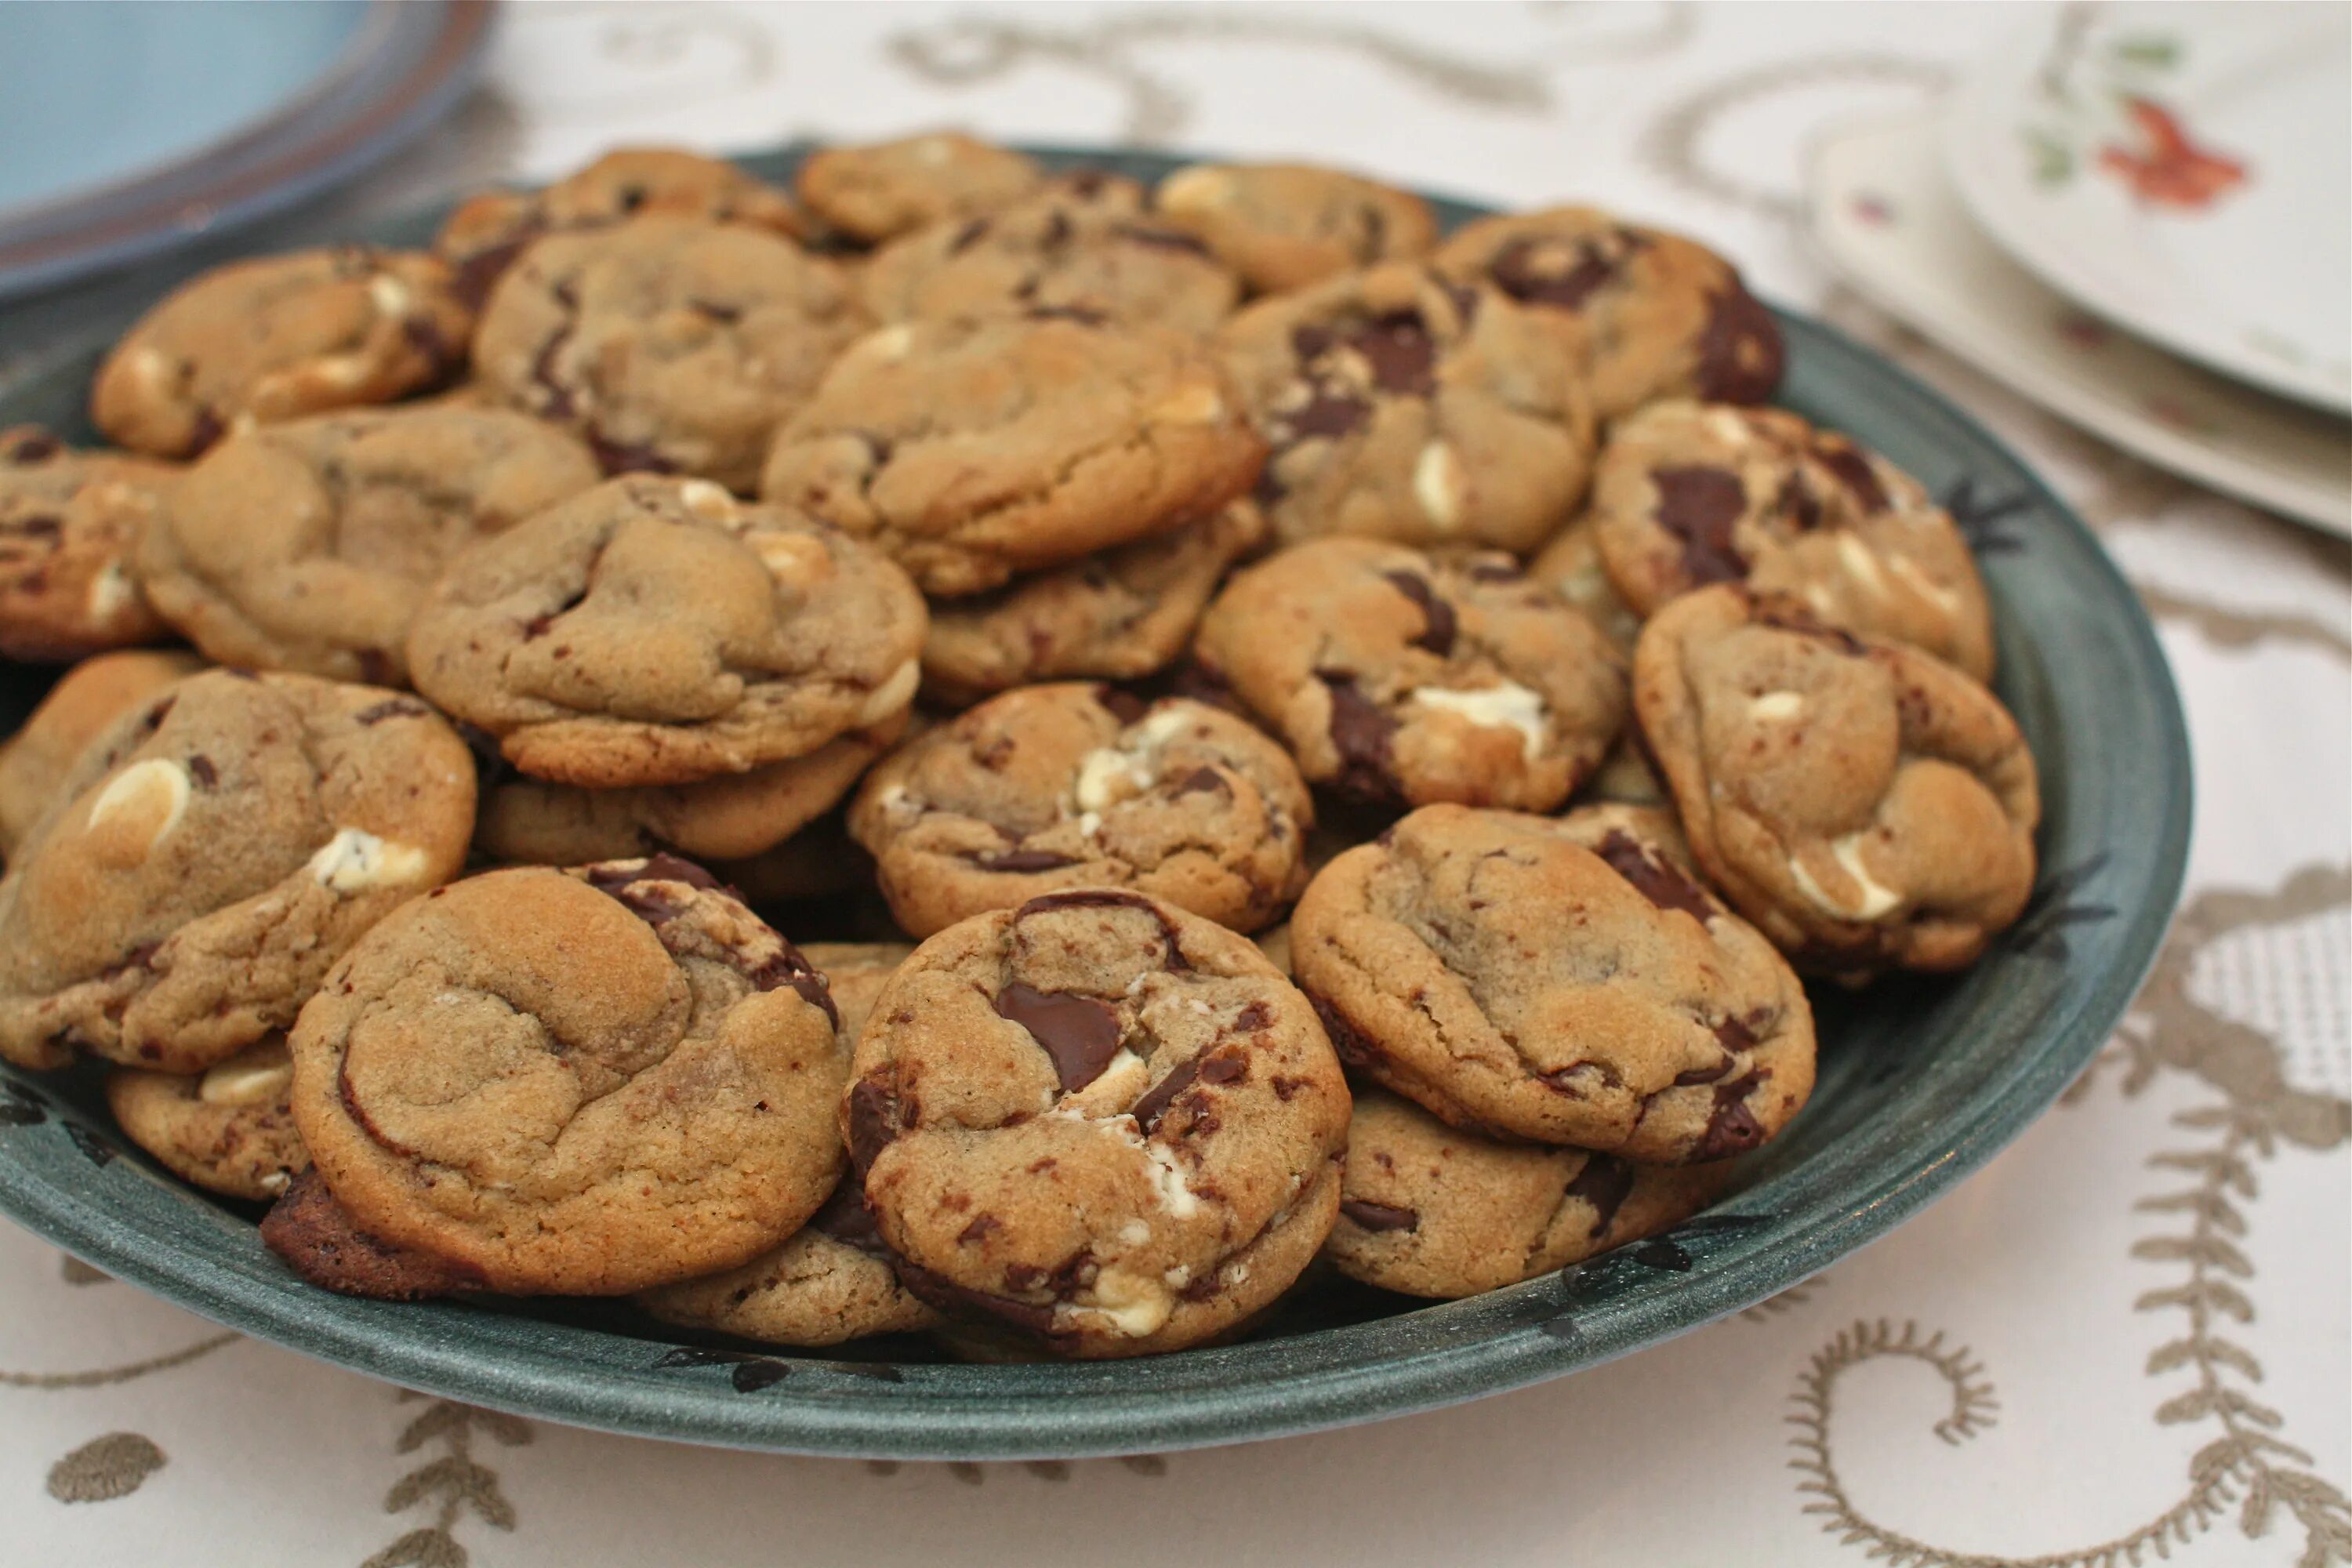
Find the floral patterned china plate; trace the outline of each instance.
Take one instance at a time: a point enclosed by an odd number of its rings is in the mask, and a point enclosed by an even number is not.
[[[1810,320],[1781,314],[1790,360],[1781,401],[1879,449],[1942,496],[1975,545],[1999,612],[1999,689],[2039,754],[2042,784],[2042,879],[2025,916],[1967,973],[1822,998],[1819,1085],[1801,1117],[1749,1161],[1733,1194],[1673,1231],[1575,1268],[1468,1300],[1429,1305],[1365,1292],[1312,1295],[1244,1342],[1129,1362],[958,1365],[897,1341],[810,1356],[684,1337],[608,1303],[389,1304],[330,1295],[299,1282],[259,1243],[252,1214],[213,1202],[170,1179],[112,1131],[93,1074],[0,1071],[0,1211],[103,1270],[230,1327],[379,1377],[474,1404],[608,1430],[747,1448],[900,1458],[990,1459],[1131,1453],[1275,1436],[1427,1409],[1562,1375],[1665,1342],[1796,1284],[1913,1215],[2017,1136],[2101,1050],[2155,956],[2182,883],[2191,781],[2182,712],[2155,634],[2132,592],[2083,524],[2019,459],[1957,409],[1884,360]],[[0,425],[37,419],[80,439],[95,344],[0,395]],[[0,665],[0,721],[20,720],[46,681],[42,671]],[[1144,153],[1046,152],[1156,179],[1175,161]],[[413,245],[430,233],[439,214],[420,212],[361,237]],[[764,177],[787,176],[793,155],[747,160]],[[1475,209],[1441,202],[1449,225]]]
[[[2352,411],[2352,10],[2341,5],[2121,4],[2045,8],[1984,59],[1954,92],[1945,126],[1946,165],[1969,210],[2000,246],[2063,294],[2134,331],[2231,376],[2336,412]]]

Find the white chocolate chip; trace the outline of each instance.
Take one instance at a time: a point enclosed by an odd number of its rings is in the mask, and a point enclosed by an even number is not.
[[[1548,741],[1549,731],[1545,701],[1538,692],[1507,679],[1497,686],[1467,691],[1431,688],[1416,689],[1411,695],[1413,700],[1458,714],[1478,727],[1514,729],[1521,734],[1525,755],[1532,760]]]
[[[290,1184],[291,1176],[289,1173],[281,1170],[268,1173],[261,1176],[257,1184],[263,1191],[274,1194],[281,1193]]]
[[[879,329],[858,340],[843,355],[844,359],[855,358],[861,362],[870,361],[877,363],[896,363],[905,359],[912,347],[914,330],[910,324],[899,323]]]
[[[1830,846],[1833,859],[1853,880],[1860,897],[1857,902],[1850,904],[1832,898],[1799,860],[1791,858],[1790,865],[1792,879],[1805,897],[1823,910],[1841,919],[1872,921],[1885,915],[1901,903],[1901,896],[1873,879],[1860,859],[1860,845],[1865,834],[1858,832],[1837,838]]]
[[[1751,700],[1748,709],[1749,718],[1763,722],[1781,721],[1793,719],[1801,713],[1805,703],[1801,694],[1793,690],[1780,689],[1765,693]]]
[[[352,893],[414,883],[422,879],[426,873],[426,855],[422,848],[387,840],[357,827],[343,827],[309,860],[308,868],[317,883],[339,893]]]
[[[336,387],[349,388],[363,384],[374,373],[376,363],[373,356],[357,353],[321,358],[313,363],[310,374],[315,378]],[[250,416],[239,416],[247,419],[247,429],[251,427]],[[234,433],[238,427],[232,422],[231,429]]]
[[[1432,525],[1442,531],[1452,531],[1461,521],[1464,479],[1459,459],[1450,446],[1438,440],[1424,447],[1415,463],[1412,485],[1417,502]]]
[[[1100,1269],[1091,1290],[1095,1300],[1090,1310],[1108,1321],[1113,1331],[1126,1338],[1141,1338],[1155,1332],[1166,1322],[1173,1310],[1173,1297],[1162,1283],[1112,1266]]]
[[[920,138],[914,144],[912,151],[915,161],[929,167],[939,167],[947,164],[952,156],[953,150],[948,137],[934,134]]]
[[[405,314],[413,299],[407,286],[397,276],[380,272],[372,277],[367,287],[370,298],[378,312],[385,317],[399,317]]]
[[[1211,424],[1225,416],[1225,405],[1214,385],[1204,381],[1193,381],[1184,384],[1152,406],[1147,413],[1147,420],[1155,423],[1187,424]]]
[[[1193,715],[1178,707],[1169,707],[1154,711],[1134,727],[1136,733],[1148,746],[1155,748],[1164,745],[1194,721]]]
[[[1149,1163],[1147,1169],[1155,1185],[1160,1205],[1172,1217],[1180,1220],[1190,1217],[1199,1210],[1198,1196],[1189,1185],[1174,1153],[1163,1145],[1147,1141],[1142,1146]]]
[[[1737,411],[1723,406],[1708,409],[1704,417],[1706,428],[1710,435],[1731,446],[1743,447],[1750,443],[1753,436],[1753,428],[1747,418]]]
[[[1119,1240],[1125,1245],[1130,1247],[1140,1247],[1150,1239],[1150,1229],[1147,1223],[1139,1219],[1131,1219],[1124,1224],[1119,1232]]]
[[[1122,1046],[1097,1078],[1080,1089],[1060,1097],[1060,1107],[1089,1118],[1121,1118],[1125,1110],[1143,1090],[1149,1079],[1149,1070],[1141,1058]]]
[[[1837,537],[1837,549],[1841,563],[1847,574],[1870,592],[1884,595],[1885,585],[1877,553],[1852,532],[1840,532]]]
[[[782,584],[805,591],[829,579],[833,574],[832,559],[822,542],[813,535],[794,532],[758,531],[744,536],[744,543],[757,554],[772,577]]]
[[[676,492],[678,500],[688,510],[707,521],[721,522],[733,521],[740,513],[734,497],[723,487],[708,479],[690,479],[679,481]]]
[[[280,1050],[276,1060],[247,1061],[245,1052],[205,1071],[199,1082],[198,1098],[205,1104],[227,1107],[249,1107],[268,1104],[280,1098],[292,1080],[292,1065]]]
[[[904,785],[894,784],[884,789],[878,797],[878,805],[886,816],[895,824],[902,825],[922,815],[924,807]]]
[[[1934,582],[1910,557],[1898,553],[1885,557],[1886,565],[1909,586],[1948,613],[1956,613],[1960,605],[1960,596],[1955,590]]]
[[[918,660],[908,659],[870,692],[857,713],[855,727],[863,727],[877,723],[905,709],[912,700],[919,681],[919,666]]]
[[[144,834],[135,845],[126,845],[128,863],[135,864],[145,858],[181,821],[193,791],[189,774],[179,762],[165,758],[150,758],[126,767],[109,783],[91,804],[86,821],[86,832],[97,834],[112,822],[146,823]]]
[[[128,608],[139,598],[139,589],[121,563],[110,562],[91,581],[86,598],[85,612],[93,622],[103,624],[110,621]]]
[[[1234,185],[1231,177],[1220,169],[1203,164],[1180,170],[1163,180],[1156,191],[1155,205],[1163,212],[1181,214],[1198,212],[1221,207],[1232,199]]]
[[[1099,813],[1089,811],[1081,814],[1077,820],[1081,833],[1086,838],[1092,839],[1097,837],[1101,830],[1101,818]]]
[[[1072,795],[1081,811],[1097,814],[1135,795],[1148,786],[1150,776],[1138,767],[1136,757],[1113,748],[1096,748],[1082,758]]]

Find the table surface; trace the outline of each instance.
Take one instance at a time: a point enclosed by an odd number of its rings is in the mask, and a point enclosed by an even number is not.
[[[2191,720],[2198,805],[2187,901],[2154,978],[2107,1053],[2059,1107],[1955,1194],[1865,1253],[1739,1317],[1580,1377],[1450,1410],[1333,1434],[1228,1449],[1073,1464],[905,1466],[749,1456],[605,1436],[431,1401],[213,1329],[0,1226],[0,1494],[15,1499],[2,1562],[452,1564],[1092,1562],[1137,1563],[1698,1562],[2106,1564],[2352,1563],[2352,552],[2164,475],[2074,432],[1947,358],[1838,286],[1806,249],[1799,203],[1807,136],[1825,123],[1933,95],[1988,37],[1984,12],[1963,6],[756,6],[553,4],[509,7],[484,88],[448,124],[357,187],[200,256],[296,238],[499,176],[547,177],[618,140],[734,148],[958,123],[1008,140],[1109,142],[1332,160],[1509,205],[1589,199],[1690,230],[1738,258],[1758,287],[1877,345],[1955,397],[2028,455],[2100,532],[2155,615]],[[166,267],[119,279],[69,308],[37,300],[0,314],[0,377],[19,373],[91,310],[154,292]]]

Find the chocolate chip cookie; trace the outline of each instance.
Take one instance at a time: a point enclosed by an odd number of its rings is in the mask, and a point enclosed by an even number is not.
[[[118,1068],[107,1076],[106,1102],[125,1135],[176,1175],[193,1184],[227,1196],[259,1202],[276,1199],[310,1162],[293,1122],[290,1107],[291,1063],[285,1039],[273,1034],[195,1076]]]
[[[479,1272],[457,1260],[394,1244],[369,1231],[336,1198],[316,1168],[297,1173],[258,1226],[260,1239],[304,1281],[338,1293],[394,1301],[419,1300],[485,1289]]]
[[[1180,697],[1150,705],[1109,687],[1071,682],[1011,690],[922,735],[880,763],[863,784],[847,817],[852,834],[876,857],[882,890],[901,926],[919,938],[985,910],[1006,909],[1058,888],[1129,886],[1235,930],[1251,931],[1272,921],[1304,885],[1303,838],[1314,817],[1307,789],[1282,748],[1239,718]]]
[[[476,849],[496,861],[559,866],[645,856],[667,848],[714,868],[767,853],[839,803],[871,763],[886,752],[908,727],[903,711],[880,724],[837,736],[805,755],[696,784],[613,789],[583,789],[511,775],[485,785],[475,831]]]
[[[1450,1126],[1408,1100],[1376,1089],[1356,1093],[1339,1216],[1323,1255],[1344,1274],[1370,1285],[1419,1297],[1455,1300],[1532,1279],[1668,1228],[1710,1202],[1724,1181],[1717,1167],[1636,1165],[1612,1155],[1559,1146],[1492,1140]]]
[[[1157,900],[1117,889],[1055,893],[961,923],[921,946],[884,991],[859,1044],[842,1117],[853,1160],[883,1241],[898,1254],[902,1281],[949,1313],[1019,1331],[1060,1355],[1088,1358],[1155,1353],[1202,1342],[1274,1300],[1312,1259],[1335,1215],[1349,1099],[1336,1058],[1307,1005],[1247,939]]]
[[[922,1331],[939,1323],[939,1314],[900,1285],[863,1199],[855,1175],[845,1177],[817,1213],[783,1245],[731,1271],[655,1289],[637,1297],[637,1304],[661,1321],[777,1344],[818,1348],[875,1334]],[[903,944],[812,943],[801,951],[825,977],[837,1010],[845,1060],[852,1052],[877,995],[914,949]]]
[[[964,221],[936,223],[887,244],[866,262],[861,275],[861,294],[872,314],[886,321],[975,318],[1049,310],[1133,323],[1152,323],[1191,333],[1207,332],[1232,312],[1240,294],[1239,278],[1192,235],[1157,221],[1143,210],[1141,193],[1130,181],[1084,173],[1058,177],[1030,196]]]
[[[204,668],[202,661],[188,654],[168,650],[128,650],[92,658],[67,670],[17,731],[0,749],[0,853],[12,855],[58,796],[60,786],[85,749],[124,713],[174,682]]]
[[[712,481],[633,476],[606,482],[475,545],[454,560],[415,619],[406,652],[416,688],[452,714],[498,738],[505,760],[532,777],[595,788],[690,783],[809,754],[839,734],[884,723],[908,708],[917,688],[926,611],[911,583],[872,546],[781,508],[740,503]]]
[[[1414,544],[1461,543],[1529,552],[1566,522],[1586,489],[1595,431],[1581,370],[1570,347],[1517,303],[1482,285],[1449,282],[1423,266],[1393,262],[1254,304],[1224,326],[1217,341],[1253,418],[1272,449],[1256,492],[1282,541],[1333,534],[1381,537]]]
[[[1856,981],[1889,966],[1935,971],[1965,967],[2025,908],[2035,876],[2034,831],[2040,814],[2036,765],[2011,715],[1990,691],[1958,669],[1906,645],[1861,639],[1812,620],[1802,605],[1722,584],[1675,599],[1646,624],[1634,660],[1636,712],[1650,751],[1668,782],[1697,861],[1726,898],[1806,970]]]
[[[1163,177],[1153,193],[1152,208],[1160,220],[1200,239],[1256,293],[1273,293],[1311,286],[1345,271],[1382,262],[1416,259],[1428,252],[1437,238],[1433,215],[1421,197],[1340,170],[1305,164],[1201,164],[1188,165]]]
[[[1583,347],[1596,414],[1606,421],[1655,398],[1684,395],[1727,403],[1761,403],[1780,383],[1785,354],[1778,326],[1727,260],[1683,236],[1628,224],[1595,208],[1565,207],[1475,220],[1438,247],[1433,264],[1450,279],[1483,280],[1550,318]]]
[[[22,660],[68,661],[88,654],[157,640],[167,630],[149,603],[134,573],[135,552],[178,471],[167,465],[117,454],[72,450],[42,428],[22,426],[0,431],[0,655]]]
[[[42,819],[0,883],[0,1056],[25,1068],[62,1067],[75,1047],[127,1065],[194,1074],[290,1026],[331,964],[389,909],[454,875],[462,862],[475,807],[475,772],[462,740],[415,697],[305,678],[211,671],[190,677],[121,719],[85,751],[58,787],[61,803]]]
[[[1591,621],[1524,576],[1509,556],[1475,552],[1443,558],[1378,540],[1327,539],[1297,545],[1238,574],[1211,605],[1195,642],[1196,658],[1287,743],[1306,778],[1361,800],[1415,805],[1443,800],[1541,811],[1556,807],[1599,762],[1626,717],[1626,679],[1622,658]]]
[[[545,234],[609,226],[635,216],[658,215],[740,224],[791,237],[803,226],[787,195],[727,162],[676,148],[623,148],[609,153],[537,192],[485,192],[461,203],[441,227],[433,248],[456,269],[459,294],[478,307],[527,245]]]
[[[822,148],[809,154],[795,174],[795,192],[811,215],[827,229],[863,245],[879,244],[940,222],[962,222],[1020,201],[1036,191],[1045,178],[1040,167],[1026,155],[954,132],[935,132],[886,142]]]
[[[1990,605],[1967,542],[1953,521],[1912,477],[1849,439],[1784,411],[1685,402],[1654,405],[1613,426],[1597,471],[1589,520],[1607,573],[1633,612],[1645,617],[1675,595],[1712,583],[1731,582],[1801,600],[1815,617],[1864,635],[1908,642],[1986,680],[1995,662]]]
[[[931,595],[963,595],[998,587],[1012,577],[1183,526],[1244,493],[1256,477],[1264,451],[1215,361],[1194,341],[1171,330],[1052,316],[898,324],[868,335],[835,363],[809,405],[785,426],[766,465],[761,489],[768,500],[798,507],[880,544]]]
[[[469,544],[598,482],[599,470],[584,447],[557,427],[508,410],[436,407],[350,412],[258,427],[224,440],[187,472],[144,535],[138,563],[149,596],[162,615],[216,663],[405,685],[404,642],[415,609],[446,563]]]
[[[388,401],[448,379],[465,364],[475,313],[457,294],[455,275],[443,261],[425,254],[337,246],[227,263],[183,283],[132,326],[102,363],[92,385],[90,416],[111,439],[135,451],[168,458],[194,457],[236,426]]]
[[[504,404],[574,430],[589,444],[608,473],[648,471],[697,475],[748,494],[775,428],[805,400],[834,357],[868,325],[840,268],[759,227],[695,218],[648,216],[614,226],[552,234],[532,244],[501,279],[484,309],[475,358],[478,377]]]
[[[1455,1126],[1486,1136],[1566,1143],[1647,1163],[1675,1164],[1718,1159],[1755,1148],[1780,1130],[1804,1103],[1814,1078],[1814,1031],[1805,994],[1789,965],[1764,938],[1716,900],[1661,847],[1619,827],[1605,827],[1586,846],[1587,825],[1437,805],[1410,814],[1380,841],[1344,853],[1313,880],[1292,916],[1292,947],[1297,984],[1315,1002],[1343,1059]]]
[[[383,921],[338,963],[292,1034],[294,1116],[319,1171],[360,1226],[389,1242],[460,1264],[492,1291],[615,1295],[739,1265],[789,1237],[824,1201],[843,1164],[833,1110],[844,1077],[833,1005],[821,980],[796,950],[691,864],[660,857],[562,871],[531,868],[486,873],[410,902]]]
[[[1117,548],[1066,566],[1030,574],[991,595],[933,603],[923,658],[924,693],[934,700],[960,706],[1017,685],[1066,679],[1136,679],[1153,674],[1175,659],[1188,646],[1209,599],[1227,568],[1262,544],[1267,531],[1262,510],[1244,499],[1170,532]]]

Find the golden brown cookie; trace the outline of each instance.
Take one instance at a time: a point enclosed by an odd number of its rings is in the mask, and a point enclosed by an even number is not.
[[[106,1100],[124,1135],[184,1181],[223,1195],[260,1202],[277,1198],[310,1163],[291,1118],[291,1059],[283,1037],[273,1035],[194,1076],[117,1068],[106,1079]]]
[[[660,857],[565,871],[532,868],[487,873],[406,904],[372,931],[336,965],[292,1035],[294,1115],[320,1173],[362,1228],[394,1244],[454,1261],[501,1293],[619,1294],[736,1266],[789,1237],[830,1192],[843,1162],[832,1112],[843,1080],[833,1005],[821,981],[794,949],[695,867]]]
[[[1454,1125],[1487,1136],[1568,1144],[1645,1163],[1684,1164],[1748,1152],[1778,1132],[1806,1101],[1814,1076],[1811,1014],[1798,979],[1770,943],[1703,889],[1663,848],[1616,825],[1435,805],[1412,813],[1380,840],[1344,853],[1317,876],[1293,912],[1292,948],[1297,984],[1314,1001],[1343,1060]]]
[[[1197,342],[1175,331],[1057,315],[898,324],[870,334],[835,362],[811,402],[783,427],[765,467],[761,491],[769,500],[798,507],[880,545],[933,595],[970,595],[1111,546],[1169,531],[1226,505],[1255,481],[1263,452],[1217,363]]]
[[[1236,574],[1210,606],[1195,642],[1196,658],[1287,744],[1306,777],[1359,799],[1400,805],[1448,801],[1543,811],[1556,807],[1596,764],[1622,726],[1627,708],[1622,658],[1589,620],[1524,576],[1512,558],[1494,553],[1432,554],[1377,540],[1324,539],[1293,546]]]
[[[533,777],[595,788],[691,783],[810,754],[840,734],[885,723],[907,709],[918,686],[925,607],[907,576],[869,544],[780,508],[740,503],[713,482],[635,476],[605,482],[473,547],[452,563],[414,621],[407,656],[416,688],[453,715],[496,736],[507,761]]]
[[[351,406],[386,402],[448,379],[464,364],[475,325],[473,310],[457,297],[452,269],[432,256],[345,246],[293,252],[226,263],[184,282],[132,325],[100,365],[92,386],[90,413],[100,430],[131,450],[171,458],[196,456],[234,428]]]
[[[1721,584],[1674,600],[1646,624],[1634,660],[1636,712],[1650,752],[1670,786],[1692,847],[1711,883],[1806,970],[1856,981],[1887,967],[1950,971],[1969,964],[2023,910],[2034,881],[2039,797],[2035,763],[2012,716],[1989,690],[1953,667],[1902,644],[1864,640],[1815,622],[1801,606]]]
[[[1251,931],[1276,918],[1304,884],[1303,838],[1314,817],[1307,788],[1281,748],[1243,720],[1181,697],[1150,705],[1109,687],[1066,682],[1008,691],[921,735],[879,764],[862,786],[848,816],[851,833],[876,857],[882,889],[902,928],[924,937],[968,917],[1069,887],[1132,888],[1235,930]]]
[[[38,426],[0,429],[0,656],[28,661],[68,661],[85,655],[155,641],[168,630],[147,600],[135,574],[136,551],[178,472],[168,465],[113,453],[74,451]]]
[[[1423,266],[1393,262],[1258,302],[1233,319],[1217,335],[1223,356],[1271,454],[1256,492],[1281,541],[1345,533],[1420,544],[1469,544],[1529,552],[1565,523],[1586,489],[1595,431],[1580,365],[1569,345],[1515,301],[1483,285],[1449,282]]]
[[[829,230],[864,245],[880,244],[939,222],[962,222],[1019,201],[1037,191],[1045,176],[1035,162],[1025,155],[956,132],[934,132],[890,141],[817,149],[803,160],[795,178],[795,192],[811,215]]]
[[[412,616],[444,566],[465,547],[599,482],[597,466],[581,443],[550,425],[508,410],[436,407],[356,411],[263,426],[226,438],[187,471],[145,534],[138,563],[149,596],[162,615],[216,663],[405,685],[404,645]]]
[[[57,799],[61,784],[85,749],[127,711],[171,684],[204,668],[203,661],[187,653],[171,650],[131,650],[100,655],[68,668],[16,733],[0,749],[0,854],[12,854]]]
[[[194,1074],[291,1025],[324,972],[392,907],[454,875],[463,860],[475,805],[475,771],[463,743],[444,721],[412,696],[305,678],[211,671],[189,677],[129,713],[88,747],[58,787],[59,803],[39,822],[0,882],[0,1055],[22,1067],[61,1067],[75,1047],[131,1066]]]
[[[1255,293],[1274,293],[1307,287],[1350,269],[1388,261],[1418,259],[1434,245],[1437,226],[1427,203],[1417,195],[1342,171],[1316,165],[1284,163],[1199,163],[1178,169],[1162,179],[1153,192],[1152,209],[1160,221],[1197,237]]]

